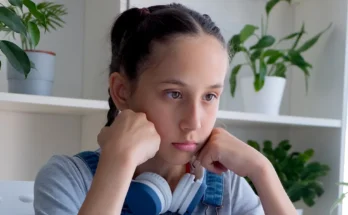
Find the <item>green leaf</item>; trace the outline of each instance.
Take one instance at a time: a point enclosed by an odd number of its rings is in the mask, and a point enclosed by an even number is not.
[[[23,0],[8,0],[8,1],[11,5],[19,7],[21,10],[23,5],[22,1]]]
[[[259,65],[259,73],[257,74],[256,75],[254,83],[254,88],[256,91],[257,92],[261,90],[264,85],[265,79],[265,77],[267,73],[267,67],[266,63],[265,63],[263,58],[260,58]]]
[[[260,40],[255,45],[250,47],[250,49],[260,49],[272,46],[274,44],[275,40],[276,39],[272,36],[268,35],[261,37]]]
[[[292,39],[293,38],[299,35],[300,35],[301,32],[295,32],[297,33],[293,33],[289,35],[284,37],[285,38],[280,39],[279,42],[286,40]]]
[[[305,189],[303,193],[303,200],[306,205],[310,207],[312,207],[315,203],[314,199],[315,197],[316,196],[314,191],[309,189]]]
[[[315,194],[319,197],[323,195],[324,191],[322,183],[315,181],[313,181],[309,183],[308,186],[310,189],[314,190]]]
[[[40,31],[37,25],[33,22],[29,22],[28,25],[28,29],[31,40],[31,44],[35,47],[37,46],[40,40]]]
[[[276,65],[276,69],[273,75],[274,76],[286,78],[285,71],[286,73],[286,67],[284,63],[277,63]]]
[[[235,35],[230,39],[230,40],[228,44],[229,44],[229,52],[230,52],[232,59],[233,57],[236,53],[237,53],[241,51],[240,46],[241,42],[239,34]]]
[[[247,25],[241,30],[240,35],[240,39],[241,43],[245,42],[250,36],[254,34],[255,30],[259,29],[257,28],[259,27],[251,25]]]
[[[324,33],[331,27],[332,23],[327,27],[327,28],[322,31],[312,38],[307,41],[298,49],[297,48],[297,52],[304,52],[311,48],[319,39],[323,33]]]
[[[348,192],[342,194],[341,195],[334,203],[330,209],[330,214],[332,214],[332,213],[337,206],[342,203],[344,199],[348,193]]]
[[[265,57],[273,56],[274,55],[279,53],[279,51],[277,50],[271,49],[269,49],[265,51],[263,55]]]
[[[274,6],[279,2],[281,1],[279,0],[271,0],[267,2],[266,6],[266,10],[267,16],[268,16]]]
[[[279,58],[283,56],[284,55],[280,52],[276,53],[275,54],[270,56],[267,61],[267,64],[274,64]]]
[[[239,64],[235,66],[232,70],[229,81],[230,83],[230,90],[232,97],[234,97],[237,83],[236,78],[239,71],[243,65],[244,64]]]
[[[291,144],[290,146],[289,140],[285,140],[281,141],[278,145],[279,147],[286,151],[290,150],[291,148]]]
[[[292,64],[297,66],[298,67],[304,72],[305,78],[305,82],[306,92],[308,89],[308,78],[310,75],[307,67],[311,67],[311,65],[305,61],[303,57],[301,56],[300,52],[292,50],[291,49],[288,53],[289,60]]]
[[[302,154],[300,157],[303,161],[303,162],[307,162],[312,158],[314,154],[314,150],[313,149],[309,149],[307,150],[303,153]]]
[[[305,32],[305,24],[303,23],[301,27],[300,33],[299,31],[298,34],[294,43],[291,49],[295,49],[297,46],[300,40]]]
[[[26,53],[19,47],[15,44],[9,41],[2,40],[1,42],[0,40],[0,49],[4,54],[7,58],[9,62],[18,72],[23,73],[26,78],[30,71],[30,61]]]
[[[321,164],[318,162],[312,162],[307,165],[301,174],[301,177],[302,179],[313,180],[323,176],[327,175],[328,171],[329,171],[329,167],[326,165]]]
[[[288,188],[287,193],[292,202],[296,202],[300,200],[302,196],[304,185],[302,183],[296,182],[298,183],[294,183],[291,187]]]
[[[26,28],[20,17],[17,14],[5,7],[0,7],[0,22],[2,22],[12,30],[17,33],[19,33],[25,35],[26,35]]]
[[[36,18],[39,20],[44,23],[45,21],[45,16],[41,13],[39,11],[36,6],[36,5],[33,1],[29,0],[22,0],[24,5],[28,8],[29,12]]]
[[[260,57],[262,52],[262,49],[257,49],[259,50],[255,50],[252,54],[251,53],[250,60],[254,62],[254,61]]]

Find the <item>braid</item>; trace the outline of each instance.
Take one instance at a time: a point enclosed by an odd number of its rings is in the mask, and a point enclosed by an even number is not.
[[[109,110],[107,114],[107,122],[105,126],[109,127],[113,122],[116,116],[118,115],[119,111],[113,101],[110,95],[110,89],[108,90],[109,94],[109,98],[108,101],[110,109]]]

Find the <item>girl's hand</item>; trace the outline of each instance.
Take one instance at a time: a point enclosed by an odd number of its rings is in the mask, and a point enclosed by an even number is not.
[[[255,186],[261,201],[265,214],[277,214],[296,215],[297,213],[295,208],[283,187],[279,179],[275,170],[269,160],[256,150],[247,144],[238,139],[225,130],[220,128],[215,128],[212,132],[210,138],[198,155],[197,160],[208,170],[215,173],[220,174],[228,169],[242,177],[249,177]]]
[[[101,156],[106,156],[112,159],[116,159],[126,161],[130,161],[137,166],[143,163],[154,156],[159,149],[161,139],[155,128],[154,124],[147,120],[145,113],[136,113],[131,110],[123,110],[115,119],[113,123],[110,127],[104,127],[98,135],[98,143],[101,148]]]
[[[259,170],[260,167],[267,162],[266,158],[260,153],[256,150],[247,144],[238,139],[232,135],[227,131],[221,128],[214,128],[209,139],[206,144],[198,154],[197,159],[201,164],[205,168],[210,171],[215,173],[220,174],[228,169],[240,176],[243,177],[247,176],[250,177]]]

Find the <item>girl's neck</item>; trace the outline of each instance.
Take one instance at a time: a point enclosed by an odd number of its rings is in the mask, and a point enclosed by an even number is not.
[[[147,172],[152,172],[157,174],[161,176],[166,180],[170,187],[172,191],[174,190],[181,178],[186,172],[186,165],[171,165],[162,160],[157,159],[153,158],[142,164],[137,167],[135,172],[134,177],[135,178],[142,173]]]

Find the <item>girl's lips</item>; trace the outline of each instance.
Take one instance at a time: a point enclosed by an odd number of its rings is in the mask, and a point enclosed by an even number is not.
[[[185,142],[183,143],[172,143],[174,147],[178,149],[179,150],[189,152],[194,152],[196,150],[197,146],[198,145],[194,142]]]

